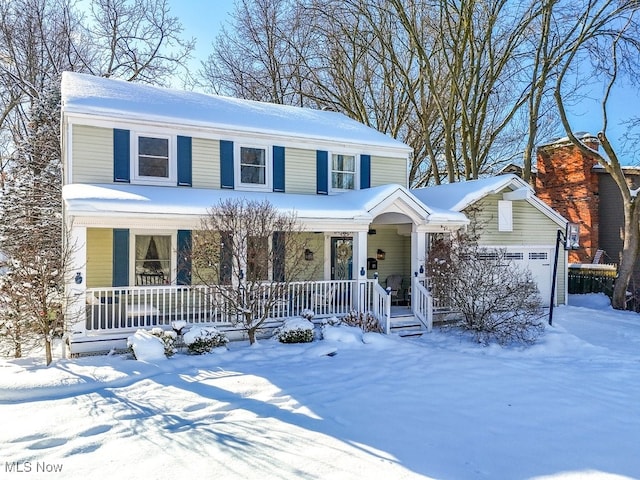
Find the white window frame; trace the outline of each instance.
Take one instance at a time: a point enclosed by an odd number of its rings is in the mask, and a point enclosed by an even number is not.
[[[256,191],[273,191],[273,170],[272,149],[272,145],[256,143],[252,143],[234,142],[234,165],[235,189],[239,190]],[[263,149],[265,153],[265,184],[245,183],[242,182],[241,169],[241,148]]]
[[[328,185],[329,193],[341,193],[353,191],[360,189],[360,154],[350,151],[333,151],[328,153]],[[352,189],[333,188],[333,157],[338,155],[350,156],[354,158],[354,188]]]
[[[136,236],[142,235],[161,236],[171,236],[170,271],[170,277],[167,285],[174,285],[177,277],[177,230],[147,230],[139,229],[135,230],[131,229],[129,237],[129,271],[130,285],[136,286]]]
[[[131,138],[131,161],[132,183],[138,184],[155,185],[160,185],[164,186],[169,185],[175,186],[177,182],[177,147],[176,136],[152,131],[132,131]],[[168,140],[168,177],[143,176],[139,172],[139,138],[142,137],[164,139]]]

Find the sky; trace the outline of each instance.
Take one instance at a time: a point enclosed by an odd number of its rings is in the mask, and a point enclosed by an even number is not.
[[[234,9],[234,0],[169,0],[170,7],[173,14],[179,17],[185,29],[185,36],[197,38],[197,42],[191,68],[198,69],[202,60],[206,59],[210,51],[210,46],[221,26],[230,20],[230,14]],[[637,88],[628,86],[623,88],[618,88],[609,103],[608,108],[609,123],[608,127],[609,139],[618,144],[626,129],[620,123],[618,119],[627,119],[638,114],[637,106],[640,105],[640,93]],[[575,132],[587,132],[596,135],[602,128],[601,97],[601,87],[594,87],[590,96],[571,108],[570,120]],[[629,159],[625,163],[634,163],[640,159]]]
[[[604,294],[572,296],[570,305],[556,308],[553,322],[534,346],[482,346],[456,330],[437,328],[417,339],[387,336],[344,326],[316,329],[316,340],[306,344],[282,344],[274,339],[263,339],[253,346],[238,341],[207,355],[189,355],[182,351],[170,358],[146,355],[146,361],[116,354],[66,360],[58,358],[47,368],[41,356],[0,360],[0,410],[2,414],[0,478],[90,480],[125,478],[175,480],[184,478],[261,480],[278,479],[365,479],[620,480],[640,479],[640,409],[640,324],[637,313],[612,310]]]

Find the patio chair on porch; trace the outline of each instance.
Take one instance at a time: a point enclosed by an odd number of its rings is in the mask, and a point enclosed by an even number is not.
[[[165,285],[165,280],[164,273],[160,271],[158,272],[146,272],[138,273],[138,285],[148,286],[149,285]]]
[[[402,275],[389,275],[386,280],[386,285],[387,289],[391,289],[391,301],[393,305],[394,301],[397,306],[401,300],[404,300],[403,294],[402,283]]]

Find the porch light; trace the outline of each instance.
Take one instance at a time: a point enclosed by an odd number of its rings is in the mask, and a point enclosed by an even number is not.
[[[75,284],[79,284],[78,285],[82,283],[83,279],[81,272],[77,272],[74,278]]]
[[[565,250],[576,250],[580,248],[579,239],[579,224],[575,223],[567,223],[565,233]]]
[[[386,252],[380,249],[377,249],[377,254],[376,256],[377,260],[384,260],[386,256]]]
[[[314,252],[307,248],[306,248],[304,252],[304,259],[307,261],[313,261],[314,257]]]

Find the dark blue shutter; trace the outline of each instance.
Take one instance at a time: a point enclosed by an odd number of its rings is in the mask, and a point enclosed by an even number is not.
[[[371,184],[371,159],[370,155],[360,155],[360,188],[363,189],[370,188]]]
[[[191,250],[192,252],[192,238],[190,230],[177,230],[177,279],[176,283],[179,285],[191,285],[192,279]]]
[[[112,286],[116,287],[129,285],[129,229],[113,229],[113,252],[112,259],[113,263],[112,282]]]
[[[220,140],[220,157],[221,179],[221,188],[234,189],[234,161],[233,157],[234,149],[233,141]]]
[[[273,146],[273,192],[285,192],[285,148],[280,146]]]
[[[317,193],[327,195],[328,193],[328,152],[318,150],[316,153],[316,165],[317,187]]]
[[[130,182],[130,166],[131,162],[130,151],[130,134],[129,130],[115,129],[113,131],[113,148],[114,178],[114,182]]]
[[[177,136],[177,169],[178,177],[177,182],[178,186],[192,186],[192,141],[191,137],[181,136]]]
[[[231,284],[232,280],[233,257],[232,244],[232,232],[221,232],[220,258],[219,277],[219,283],[222,285],[226,285]]]
[[[277,232],[279,231],[273,233],[272,245],[273,251],[273,281],[277,282],[281,282],[285,281],[285,232]]]

